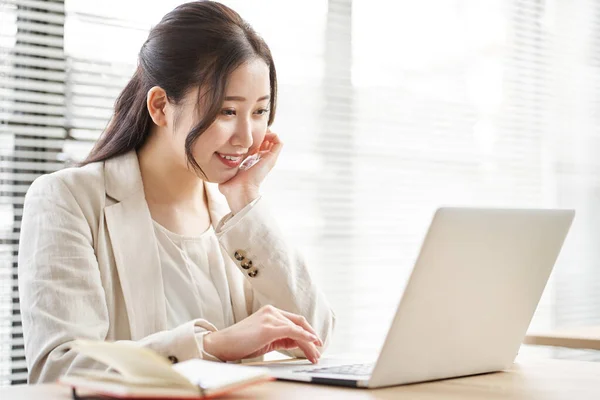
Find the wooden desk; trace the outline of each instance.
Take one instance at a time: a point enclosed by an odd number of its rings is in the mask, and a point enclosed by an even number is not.
[[[292,400],[321,399],[342,399],[346,400],[377,399],[430,399],[451,400],[490,399],[508,399],[555,400],[562,399],[573,400],[600,399],[600,363],[559,360],[529,360],[517,362],[509,371],[463,378],[374,390],[338,388],[329,386],[276,382],[258,385],[233,394],[223,399],[288,399]],[[0,400],[71,400],[69,388],[56,385],[48,385],[22,386],[0,388]]]
[[[600,326],[594,327],[587,327],[568,329],[544,333],[528,333],[525,338],[523,344],[550,346],[572,348],[579,349],[600,350]]]

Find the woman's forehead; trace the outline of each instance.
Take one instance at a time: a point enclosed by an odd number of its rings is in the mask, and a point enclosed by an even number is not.
[[[269,94],[270,82],[269,68],[265,62],[261,59],[258,58],[244,63],[234,70],[228,78],[226,88],[225,96],[238,96],[245,97],[244,93],[249,95],[252,94],[252,98],[256,97],[257,98]],[[266,89],[266,92],[255,96],[257,92],[264,92]]]

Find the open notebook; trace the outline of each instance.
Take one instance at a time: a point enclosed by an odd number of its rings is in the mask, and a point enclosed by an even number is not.
[[[263,368],[221,363],[196,359],[173,364],[153,351],[128,342],[112,342],[77,340],[70,346],[74,351],[109,366],[115,372],[81,369],[77,369],[59,378],[59,383],[67,385],[84,392],[119,398],[213,398],[250,385],[271,380],[268,370]]]

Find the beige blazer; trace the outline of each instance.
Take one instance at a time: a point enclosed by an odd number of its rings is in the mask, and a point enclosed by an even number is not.
[[[19,252],[19,288],[26,357],[30,383],[51,381],[77,367],[106,368],[69,350],[69,343],[77,338],[114,341],[127,340],[153,349],[165,356],[175,356],[179,361],[203,357],[194,336],[203,330],[214,330],[209,321],[194,320],[171,330],[166,330],[166,310],[160,260],[150,212],[146,202],[136,152],[79,168],[69,168],[38,178],[28,190],[24,205]],[[231,215],[225,200],[214,184],[206,184],[212,223],[217,233],[225,262],[235,322],[240,321],[266,303],[304,316],[315,329],[326,345],[330,339],[335,317],[325,298],[315,285],[302,259],[285,240],[261,198],[239,221],[222,226]],[[244,269],[233,255],[237,252],[253,263],[252,269]],[[292,354],[301,357],[302,353],[297,350]]]

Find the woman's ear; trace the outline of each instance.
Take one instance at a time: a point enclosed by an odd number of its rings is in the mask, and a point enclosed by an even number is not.
[[[147,108],[150,115],[153,121],[157,126],[162,127],[167,126],[166,109],[168,103],[168,99],[165,90],[158,86],[154,86],[148,91],[147,96]]]

